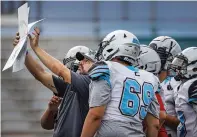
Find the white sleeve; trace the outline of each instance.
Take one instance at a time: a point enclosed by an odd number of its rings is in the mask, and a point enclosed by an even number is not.
[[[95,80],[97,81],[92,81],[90,85],[89,92],[89,106],[92,107],[100,106],[105,105],[110,101],[111,97],[111,89],[109,85],[106,80]]]
[[[155,117],[159,119],[160,106],[154,93],[154,96],[151,100],[151,102],[148,107],[147,112],[151,114]]]

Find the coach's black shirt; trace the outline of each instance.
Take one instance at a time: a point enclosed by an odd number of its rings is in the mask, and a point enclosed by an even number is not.
[[[66,83],[61,79],[55,76],[53,76],[53,81],[56,88],[58,92],[58,96],[63,98],[61,103],[59,109],[55,122],[54,128],[54,132],[53,137],[80,137],[84,121],[89,109],[88,103],[89,93],[89,86],[90,80],[88,76],[89,75],[82,75],[72,72],[71,73],[71,84]]]

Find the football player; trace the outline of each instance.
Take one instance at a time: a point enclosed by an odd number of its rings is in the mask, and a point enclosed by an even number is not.
[[[140,51],[140,45],[138,40],[136,36],[129,32],[124,30],[117,30],[107,35],[103,40],[96,55],[97,59],[104,59],[106,62],[99,62],[94,65],[89,74],[92,81],[90,85],[90,94],[89,103],[90,109],[86,118],[83,128],[81,137],[93,137],[94,135],[97,137],[144,137],[142,122],[145,119],[147,126],[147,136],[153,136],[157,137],[159,125],[159,105],[155,96],[155,92],[158,87],[158,83],[157,83],[153,74],[146,71],[142,71],[134,67],[135,63]]]
[[[176,112],[180,121],[180,124],[178,125],[177,132],[177,136],[180,137],[196,137],[197,135],[197,47],[189,47],[184,50],[178,55],[175,58],[169,68],[175,72],[177,77],[181,80],[181,84],[174,90],[176,90],[175,95],[175,100]]]
[[[156,75],[157,76],[160,70],[161,66],[161,61],[159,55],[152,49],[150,47],[144,46],[141,45],[140,50],[140,54],[138,58],[137,59],[137,67],[141,69],[143,69]],[[157,77],[158,86],[159,84],[158,91],[155,93],[160,106],[160,116],[159,114],[160,122],[160,129],[158,135],[158,137],[166,137],[168,136],[165,128],[163,125],[164,122],[166,118],[166,113],[163,100],[162,100],[161,96],[163,96],[163,90],[161,86],[160,85],[159,79]]]
[[[177,55],[181,52],[181,48],[177,42],[172,38],[167,36],[159,36],[151,41],[149,45],[149,46],[157,52],[161,60],[161,68],[158,74],[159,79],[161,83],[161,86],[164,92],[162,98],[164,101],[167,114],[165,121],[166,129],[169,136],[176,137],[176,129],[179,123],[175,110],[174,95],[173,89],[171,88],[170,83],[174,83],[175,84],[174,86],[178,85],[180,83],[177,81],[175,81],[175,79],[171,77],[168,77],[168,72],[167,68],[168,64],[170,64],[176,55]]]

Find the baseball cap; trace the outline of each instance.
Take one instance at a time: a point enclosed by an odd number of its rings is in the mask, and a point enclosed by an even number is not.
[[[95,62],[96,61],[95,57],[96,51],[90,50],[89,51],[89,52],[85,54],[80,52],[77,52],[76,55],[77,60],[81,61],[82,60],[85,58],[91,61]]]

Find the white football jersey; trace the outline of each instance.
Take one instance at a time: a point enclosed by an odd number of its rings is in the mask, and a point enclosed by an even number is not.
[[[177,117],[175,107],[174,92],[173,88],[176,88],[181,82],[182,81],[177,81],[173,78],[171,77],[167,77],[161,84],[162,87],[164,91],[164,97],[165,95],[164,100],[165,98],[164,102],[166,111],[168,115],[175,116]],[[176,137],[177,135],[177,131],[167,126],[165,126],[167,133],[171,135],[171,137]]]
[[[113,120],[129,122],[136,123],[142,122],[147,113],[148,106],[149,106],[153,98],[157,98],[155,96],[155,91],[156,93],[158,87],[158,83],[155,76],[153,74],[143,70],[138,70],[138,69],[131,66],[127,67],[119,63],[115,62],[108,61],[106,62],[108,66],[110,71],[111,93],[111,100],[108,104],[106,108],[105,114],[103,118],[103,120]]]
[[[158,118],[159,118],[159,105],[154,93],[158,90],[158,80],[153,74],[146,71],[140,70],[132,66],[127,67],[119,63],[115,62],[108,61],[106,62],[98,62],[94,64],[94,66],[89,73],[89,75],[92,80],[90,86],[89,101],[89,105],[91,108],[94,107],[106,105],[106,109],[100,127],[95,136],[96,137],[101,137],[105,136],[112,137],[116,136],[117,137],[144,137],[143,128],[142,122],[147,113],[151,114]]]
[[[164,105],[165,98],[164,94],[164,90],[162,86],[162,82],[161,84],[160,81],[158,77],[157,76],[158,84],[158,89],[157,94],[158,92],[161,97],[163,103]],[[165,106],[164,107],[165,109]]]
[[[180,123],[178,127],[177,128],[177,136],[180,137],[197,137],[197,113],[194,109],[192,105],[194,103],[196,106],[195,102],[197,99],[197,86],[196,88],[197,82],[197,78],[193,78],[185,82],[176,88],[177,91],[175,91],[175,104],[176,112],[180,121]]]

